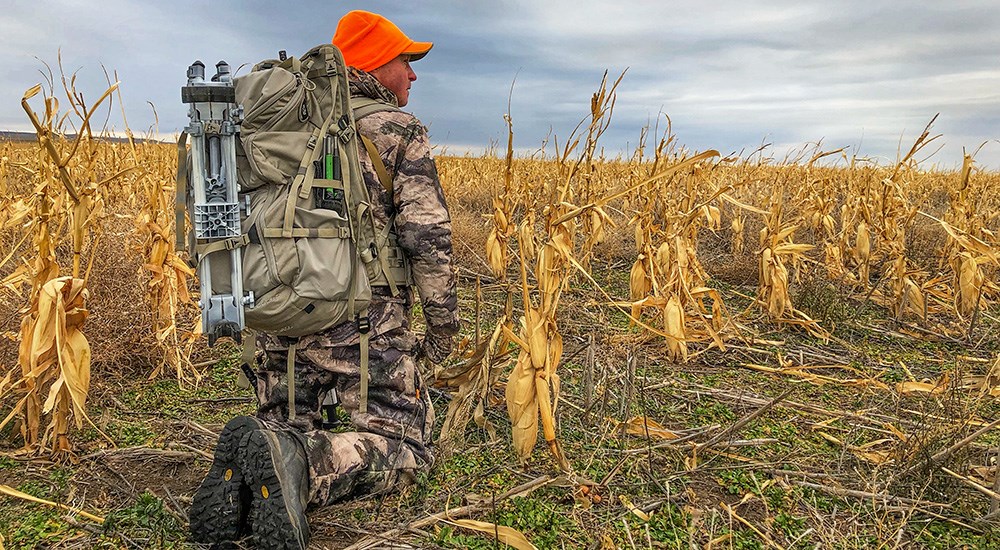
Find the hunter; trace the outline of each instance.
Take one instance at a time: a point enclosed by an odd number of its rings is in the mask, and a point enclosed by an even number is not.
[[[324,331],[296,339],[263,334],[257,338],[265,359],[257,372],[258,410],[256,416],[231,419],[220,435],[212,468],[195,495],[191,512],[192,540],[214,544],[251,535],[257,547],[305,549],[310,537],[305,508],[324,506],[343,499],[397,489],[431,467],[433,459],[430,449],[434,412],[417,364],[423,357],[437,365],[449,355],[459,327],[455,276],[452,266],[451,222],[425,128],[416,117],[398,109],[407,105],[410,88],[416,77],[411,64],[427,55],[433,43],[413,41],[384,16],[364,11],[351,11],[340,20],[332,41],[341,51],[348,69],[351,99],[367,105],[366,113],[355,107],[358,133],[372,142],[378,154],[367,151],[361,139],[357,140],[363,175],[375,208],[376,226],[390,224],[413,277],[394,295],[385,287],[374,288],[369,311],[370,328],[349,320]],[[323,429],[322,402],[332,391],[354,431],[336,433]],[[294,420],[290,420],[286,368],[290,346],[294,345]],[[363,396],[360,369],[362,332],[369,331],[367,392]],[[415,292],[419,295],[426,327],[422,338],[411,329]],[[391,193],[381,181],[379,172],[391,180]]]

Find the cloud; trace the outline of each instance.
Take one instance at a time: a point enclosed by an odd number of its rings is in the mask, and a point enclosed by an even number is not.
[[[894,158],[900,140],[911,141],[935,113],[942,113],[935,127],[946,144],[936,160],[944,164],[959,164],[962,146],[971,149],[995,137],[1000,123],[1000,74],[995,59],[1000,47],[1000,13],[989,0],[898,4],[851,0],[835,3],[798,1],[637,2],[478,0],[460,3],[433,0],[416,3],[369,2],[366,9],[386,14],[414,39],[435,41],[433,53],[415,65],[419,77],[409,105],[431,129],[435,142],[456,147],[483,147],[507,137],[503,117],[510,101],[518,148],[531,151],[551,132],[563,139],[589,111],[590,98],[607,70],[611,79],[628,69],[620,88],[613,123],[602,140],[608,151],[624,151],[635,144],[643,126],[669,114],[679,141],[694,149],[753,150],[763,142],[794,146],[821,140],[832,148],[848,145],[879,158]],[[159,132],[169,135],[186,125],[186,112],[178,97],[187,65],[198,58],[210,65],[223,58],[236,66],[275,56],[279,48],[295,55],[331,38],[343,4],[309,0],[286,5],[261,0],[205,3],[185,0],[163,3],[113,0],[97,5],[71,0],[5,4],[0,30],[9,48],[7,73],[0,85],[0,129],[26,129],[27,121],[17,104],[23,91],[40,80],[38,57],[54,66],[60,47],[64,68],[78,74],[78,87],[95,99],[107,85],[100,65],[119,71],[129,125],[140,131],[153,126],[152,101],[159,115]],[[991,167],[1000,168],[1000,147],[989,145],[978,158]]]

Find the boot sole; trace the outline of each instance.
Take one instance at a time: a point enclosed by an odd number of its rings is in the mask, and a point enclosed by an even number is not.
[[[277,437],[268,430],[250,432],[241,442],[243,469],[247,474],[248,483],[252,496],[250,518],[253,534],[252,540],[257,548],[306,550],[309,533],[307,520],[301,508],[291,501],[294,496],[283,489],[282,485],[296,482],[288,473],[281,459]]]
[[[212,466],[195,495],[189,514],[191,539],[197,542],[208,543],[236,540],[250,531],[246,524],[248,517],[249,488],[244,483],[244,475],[239,460],[240,442],[249,433],[260,428],[261,424],[249,417],[238,417],[226,425],[221,434],[215,450]]]

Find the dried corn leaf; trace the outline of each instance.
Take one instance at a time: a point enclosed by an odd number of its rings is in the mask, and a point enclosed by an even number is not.
[[[953,239],[965,250],[975,252],[987,258],[994,263],[1000,263],[1000,253],[996,249],[980,239],[956,228],[943,220],[934,217],[920,211],[919,213],[939,223],[952,239]]]
[[[993,397],[1000,397],[1000,376],[993,375],[981,376],[967,376],[962,379],[962,388],[966,390],[977,391]]]
[[[970,469],[972,474],[979,478],[983,485],[987,485],[994,482],[998,471],[996,466],[991,467],[985,466],[975,466]]]
[[[775,254],[786,255],[800,255],[812,249],[814,245],[793,243],[786,243],[775,246],[773,250]]]
[[[641,416],[637,416],[628,420],[625,424],[625,429],[626,433],[643,437],[650,436],[668,440],[679,439],[678,435],[664,427],[654,420]]]
[[[88,314],[83,305],[87,295],[83,280],[64,277],[47,282],[42,288],[38,298],[37,315],[31,320],[30,331],[31,337],[22,348],[28,355],[21,360],[27,362],[32,377],[37,377],[57,364],[58,370],[42,412],[49,413],[57,403],[58,396],[63,384],[72,403],[77,427],[81,427],[86,414],[84,409],[90,382],[90,346],[80,329]]]
[[[537,548],[526,538],[524,534],[517,530],[507,526],[497,525],[493,523],[467,519],[457,519],[453,520],[441,520],[459,527],[472,530],[493,536],[500,542],[519,550],[537,550]]]
[[[868,462],[878,465],[883,465],[894,461],[896,457],[896,452],[889,450],[871,450],[872,447],[889,443],[894,443],[894,440],[888,439],[882,439],[870,442],[860,446],[849,445],[834,436],[822,431],[816,431],[818,435],[836,445],[843,447],[856,456]]]
[[[894,461],[894,453],[887,451],[882,451],[878,450],[872,451],[852,450],[852,453],[866,461],[878,465],[883,465]]]
[[[58,503],[46,500],[29,495],[6,485],[0,484],[0,493],[7,495],[11,497],[41,504],[70,512],[72,514],[76,514],[102,525],[105,520],[101,517]]]
[[[648,522],[650,519],[652,514],[644,511],[636,507],[628,497],[624,495],[619,495],[619,500],[623,506],[638,518],[644,522]]]
[[[947,391],[949,384],[949,377],[948,373],[944,373],[936,382],[910,381],[899,382],[896,386],[897,391],[901,394],[905,394],[922,393],[932,395],[941,395]]]

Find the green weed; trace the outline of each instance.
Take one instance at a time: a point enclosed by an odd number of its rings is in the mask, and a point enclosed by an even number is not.
[[[183,527],[164,507],[163,501],[147,491],[141,494],[133,505],[114,511],[107,515],[103,528],[102,536],[105,541],[121,544],[125,543],[124,536],[134,543],[142,543],[144,547],[173,548],[182,546],[185,535]]]

